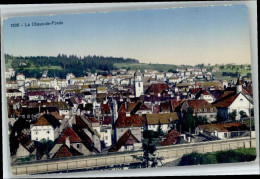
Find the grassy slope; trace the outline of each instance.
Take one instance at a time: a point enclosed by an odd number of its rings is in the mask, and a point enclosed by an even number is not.
[[[177,68],[177,66],[176,65],[162,64],[154,64],[138,63],[115,63],[114,66],[115,68],[119,69],[121,68],[133,70],[140,70],[142,71],[146,69],[152,70],[163,71],[168,71],[170,69],[176,70]]]

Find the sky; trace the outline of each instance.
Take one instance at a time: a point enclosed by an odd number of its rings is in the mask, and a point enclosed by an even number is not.
[[[16,17],[4,20],[2,29],[3,35],[3,45],[4,53],[17,56],[56,56],[60,54],[74,55],[81,56],[96,55],[120,57],[137,59],[141,63],[177,64],[194,65],[203,63],[218,64],[234,63],[239,64],[251,64],[250,47],[250,41],[248,21],[248,13],[246,5],[232,5],[230,6],[192,7],[186,8],[156,9],[120,11],[101,13],[70,14],[38,16]],[[33,22],[42,23],[54,21],[63,23],[60,25],[31,26]],[[10,27],[14,23],[19,23],[20,27]],[[31,25],[25,28],[25,23]]]

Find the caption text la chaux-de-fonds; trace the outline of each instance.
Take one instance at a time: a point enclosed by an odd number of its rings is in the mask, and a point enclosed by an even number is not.
[[[13,23],[12,22],[11,27],[23,27],[38,26],[44,26],[57,25],[61,25],[64,23],[61,21],[56,22],[58,21],[52,21],[50,22],[44,22],[38,23],[40,22],[25,23]]]

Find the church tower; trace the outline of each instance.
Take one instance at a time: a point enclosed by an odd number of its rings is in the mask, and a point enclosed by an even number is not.
[[[236,94],[240,93],[241,91],[242,93],[242,83],[240,79],[240,78],[239,76],[237,81],[236,88]]]
[[[139,96],[143,95],[143,86],[142,75],[140,71],[141,70],[137,70],[134,74],[134,91],[135,97],[141,97]]]

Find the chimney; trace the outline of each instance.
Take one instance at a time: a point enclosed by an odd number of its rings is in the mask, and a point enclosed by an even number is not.
[[[65,144],[70,148],[70,136],[67,136],[65,140]]]

